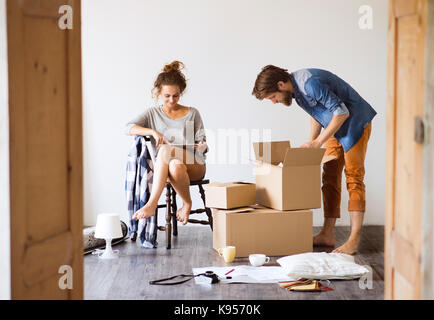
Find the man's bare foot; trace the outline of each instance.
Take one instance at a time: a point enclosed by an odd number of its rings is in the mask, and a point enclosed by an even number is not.
[[[177,220],[183,223],[184,225],[187,224],[190,212],[192,205],[191,203],[184,203],[182,208],[178,210],[176,214]]]
[[[318,235],[314,236],[313,241],[313,245],[316,246],[327,246],[334,247],[335,244],[334,239],[334,235],[332,234],[329,235],[322,232],[321,231]]]
[[[134,215],[133,214],[133,219],[137,220],[145,218],[148,218],[155,215],[156,208],[157,206],[148,202],[147,204],[140,209],[136,211]]]
[[[342,253],[346,254],[353,255],[357,252],[358,244],[359,246],[360,237],[350,237],[343,245],[339,247],[332,251],[334,253]]]

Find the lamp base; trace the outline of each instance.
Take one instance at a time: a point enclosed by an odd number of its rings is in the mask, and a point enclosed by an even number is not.
[[[106,250],[102,253],[104,254],[99,255],[99,258],[102,259],[118,259],[119,257],[119,255],[112,251],[108,251]]]
[[[119,257],[118,253],[119,251],[117,250],[113,251],[111,245],[111,240],[113,239],[105,239],[106,241],[106,247],[102,254],[99,253],[102,251],[102,250],[98,252],[98,257],[101,259],[118,259]]]

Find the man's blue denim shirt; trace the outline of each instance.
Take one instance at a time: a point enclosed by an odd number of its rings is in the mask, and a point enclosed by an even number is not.
[[[290,79],[294,88],[294,97],[298,105],[313,117],[323,128],[327,127],[333,116],[334,115],[341,115],[349,113],[349,117],[333,136],[341,143],[345,153],[355,145],[362,135],[365,127],[368,125],[377,113],[350,85],[340,78],[329,71],[309,68],[300,70],[290,73]]]

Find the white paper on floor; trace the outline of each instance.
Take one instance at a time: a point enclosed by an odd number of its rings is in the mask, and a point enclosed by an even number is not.
[[[193,274],[198,275],[196,274],[204,273],[207,271],[212,271],[218,276],[221,283],[232,283],[236,282],[249,283],[276,283],[279,281],[293,281],[294,279],[287,276],[285,270],[279,266],[266,266],[256,267],[244,265],[237,266],[219,267],[210,266],[212,267],[193,268]],[[195,277],[196,284],[200,284],[204,283],[200,277]],[[226,276],[225,274],[233,269],[236,269]],[[231,277],[231,279],[227,279],[227,277]]]

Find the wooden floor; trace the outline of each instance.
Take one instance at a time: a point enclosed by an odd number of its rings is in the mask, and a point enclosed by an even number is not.
[[[153,300],[157,299],[184,300],[225,300],[259,300],[340,299],[369,300],[376,299],[384,299],[384,226],[364,226],[359,252],[355,256],[356,262],[362,265],[369,265],[373,271],[373,289],[360,289],[358,280],[332,281],[333,291],[316,293],[298,293],[287,291],[276,284],[217,284],[210,286],[196,285],[193,279],[183,284],[172,286],[153,286],[148,284],[149,281],[183,273],[192,274],[192,267],[223,266],[227,265],[212,248],[212,233],[209,226],[191,227],[180,225],[178,237],[174,237],[171,251],[166,249],[164,232],[159,232],[158,238],[159,245],[157,249],[144,249],[139,246],[139,241],[132,243],[129,239],[112,248],[120,250],[120,259],[109,261],[100,260],[94,255],[88,255],[84,256],[85,299],[104,299]],[[349,233],[349,227],[337,227],[335,235],[336,245],[340,245],[346,240]],[[249,265],[248,258],[237,258],[231,265]],[[315,251],[325,251],[330,252],[331,248],[315,248]],[[275,260],[279,257],[274,257],[269,265],[278,265]],[[318,232],[321,228],[314,228],[314,233]]]

